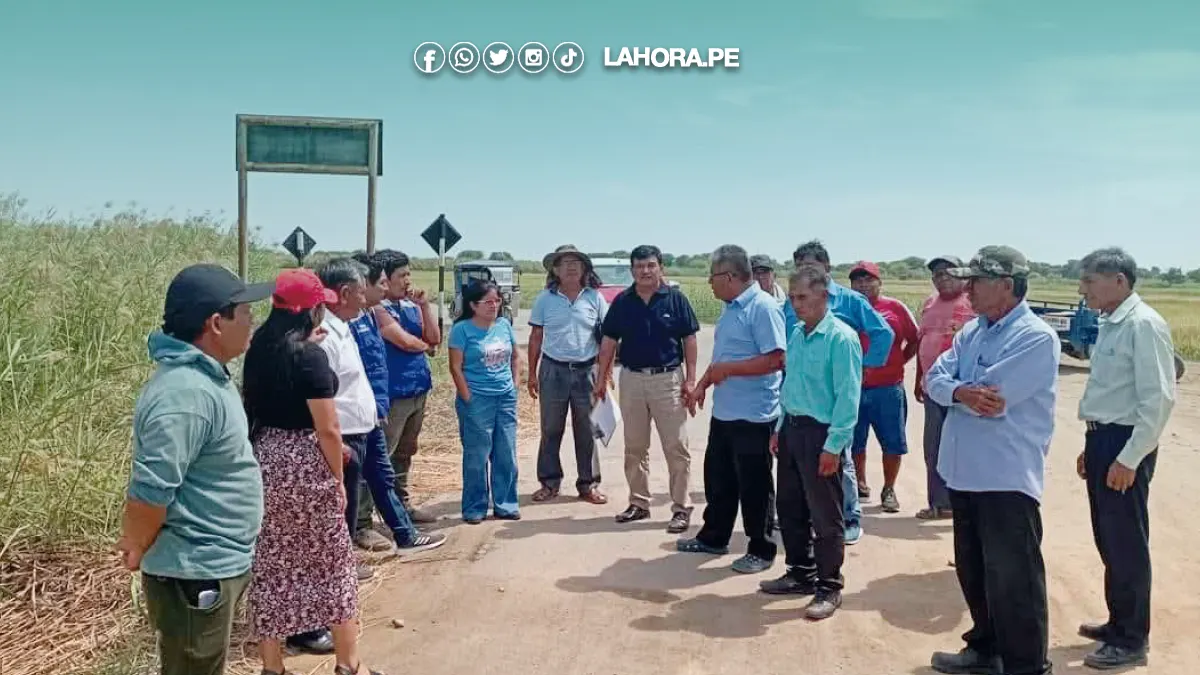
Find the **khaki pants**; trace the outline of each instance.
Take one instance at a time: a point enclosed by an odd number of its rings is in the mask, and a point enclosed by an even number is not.
[[[150,622],[157,632],[162,675],[221,675],[224,671],[236,608],[250,581],[251,571],[234,578],[208,581],[190,581],[142,574],[142,580]],[[195,605],[200,593],[205,590],[217,592],[216,602],[203,610]]]
[[[689,485],[691,461],[686,427],[687,411],[680,391],[683,379],[682,369],[660,374],[642,374],[622,368],[619,377],[619,403],[623,421],[624,444],[625,448],[624,467],[630,490],[630,504],[648,509],[650,500],[649,469],[650,426],[652,419],[657,430],[667,463],[673,512],[690,512]]]
[[[410,508],[409,478],[414,455],[418,452],[418,441],[424,418],[428,392],[415,397],[391,400],[385,432],[387,445],[395,475],[395,492],[406,508]]]

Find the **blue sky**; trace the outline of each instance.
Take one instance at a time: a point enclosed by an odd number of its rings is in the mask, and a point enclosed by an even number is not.
[[[433,3],[268,1],[186,3],[10,1],[0,26],[5,61],[0,64],[0,191],[20,191],[35,208],[84,215],[133,201],[155,213],[217,212],[235,218],[234,115],[241,113],[383,118],[386,161],[378,195],[379,244],[426,255],[417,233],[442,211],[466,237],[460,246],[533,257],[568,241],[588,250],[627,249],[648,242],[677,253],[705,251],[730,242],[782,257],[806,238],[822,237],[836,260],[967,253],[987,243],[1012,243],[1036,260],[1063,261],[1100,245],[1123,244],[1145,265],[1200,267],[1200,247],[1184,245],[1200,220],[1200,2],[1158,0],[821,0],[732,3],[622,0],[568,5],[535,1]],[[365,240],[365,178],[251,174],[250,219],[268,241],[278,241],[299,224],[327,248],[360,247]],[[425,42],[580,43],[589,59],[574,76],[441,72],[431,77],[415,71],[412,50]],[[742,68],[728,71],[616,71],[600,67],[605,46],[740,47]]]

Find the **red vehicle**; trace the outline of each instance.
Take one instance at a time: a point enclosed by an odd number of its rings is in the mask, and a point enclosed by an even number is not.
[[[628,260],[613,258],[592,258],[593,268],[603,284],[599,290],[601,294],[610,305],[617,295],[634,283],[631,267]],[[678,282],[664,279],[669,286],[678,286]]]

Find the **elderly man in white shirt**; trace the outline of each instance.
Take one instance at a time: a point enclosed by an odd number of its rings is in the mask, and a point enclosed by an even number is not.
[[[1171,414],[1176,397],[1174,351],[1170,329],[1162,317],[1134,291],[1138,266],[1132,257],[1120,248],[1104,248],[1091,253],[1082,259],[1079,291],[1090,307],[1100,312],[1099,333],[1091,355],[1091,371],[1079,408],[1079,417],[1086,425],[1085,447],[1077,461],[1077,472],[1086,482],[1094,538],[1105,569],[1104,584],[1108,618],[1104,623],[1081,625],[1080,636],[1102,643],[1098,650],[1086,656],[1083,663],[1099,670],[1147,664],[1151,601],[1151,571],[1148,502],[1150,483],[1154,474],[1160,437]]]

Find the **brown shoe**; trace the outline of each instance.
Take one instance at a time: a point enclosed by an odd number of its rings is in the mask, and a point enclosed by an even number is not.
[[[532,498],[533,502],[545,502],[558,496],[559,492],[557,489],[553,489],[545,486],[543,486],[533,493]]]
[[[608,503],[608,498],[597,488],[593,488],[579,494],[579,499],[596,505],[603,505]]]
[[[370,528],[360,528],[354,538],[355,545],[364,550],[374,552],[378,552],[390,550],[394,544],[370,526]]]
[[[414,506],[405,506],[411,521],[417,524],[430,524],[438,521],[438,517],[435,515]]]

